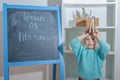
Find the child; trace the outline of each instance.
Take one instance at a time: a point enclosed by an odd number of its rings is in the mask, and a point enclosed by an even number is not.
[[[106,56],[110,50],[110,46],[104,41],[100,39],[99,32],[97,29],[96,32],[91,34],[92,33],[88,33],[88,29],[84,34],[81,35],[76,38],[74,38],[71,42],[71,46],[74,53],[77,59],[78,65],[78,70],[79,80],[99,80],[102,76],[101,67],[102,69],[103,61],[104,61]],[[82,40],[84,44],[83,46],[82,44]],[[99,47],[96,46],[99,44]]]

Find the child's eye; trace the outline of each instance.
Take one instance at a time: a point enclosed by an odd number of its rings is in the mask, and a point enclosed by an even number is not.
[[[85,39],[88,40],[90,39]]]

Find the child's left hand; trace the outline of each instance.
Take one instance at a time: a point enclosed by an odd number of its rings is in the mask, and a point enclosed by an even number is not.
[[[100,39],[100,32],[96,29],[94,33],[93,32],[95,39],[96,37],[99,41]]]

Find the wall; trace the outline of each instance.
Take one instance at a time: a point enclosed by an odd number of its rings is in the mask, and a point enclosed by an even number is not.
[[[48,0],[48,5],[51,6],[57,6],[55,5],[59,6],[57,5],[62,6],[62,0]]]
[[[2,74],[3,72],[3,44],[2,41],[3,43],[2,36],[3,35],[2,32],[3,34],[2,27],[2,12],[0,12],[0,76],[4,74]]]
[[[120,36],[120,8],[119,10],[120,6],[120,0],[118,0],[118,4],[117,2],[118,8],[117,7],[118,13],[117,18],[118,16],[117,21],[117,30],[116,31],[117,35],[115,36],[117,36],[116,41],[116,45],[117,45],[116,49],[116,53],[117,53],[115,56],[115,69],[114,80],[120,80],[120,40],[119,42]]]
[[[34,80],[32,79],[37,80],[52,80],[52,67],[53,69],[52,65],[41,65],[37,66],[33,66],[17,67],[12,67],[10,68],[10,72],[11,76],[10,74],[10,80]],[[2,32],[3,34],[2,21],[2,3],[16,4],[29,5],[37,5],[41,6],[48,5],[48,1],[46,0],[4,0],[0,1],[0,80],[3,80],[3,36]],[[57,68],[59,70],[59,64]],[[59,80],[59,75],[57,78],[58,78],[57,80]],[[58,70],[57,74],[58,72],[58,76],[59,74],[59,72]]]

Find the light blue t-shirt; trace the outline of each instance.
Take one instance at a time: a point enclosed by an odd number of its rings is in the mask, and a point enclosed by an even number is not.
[[[86,80],[91,80],[98,79],[102,77],[102,73],[101,68],[102,70],[103,61],[105,60],[106,56],[110,50],[110,48],[109,43],[108,45],[105,41],[101,40],[99,42],[100,47],[99,47],[94,50],[89,49],[81,44],[81,41],[77,38],[73,39],[71,42],[71,46],[74,53],[77,59],[78,65],[78,75],[82,78]]]

